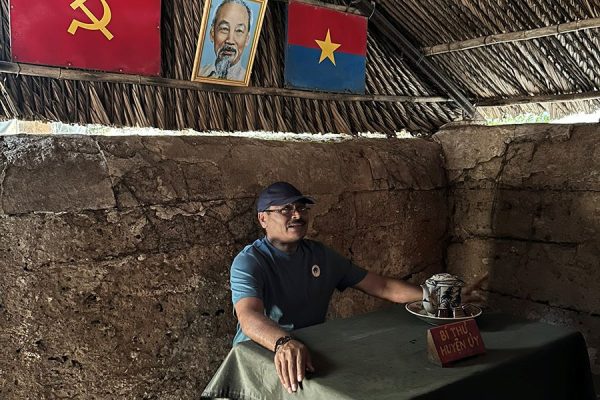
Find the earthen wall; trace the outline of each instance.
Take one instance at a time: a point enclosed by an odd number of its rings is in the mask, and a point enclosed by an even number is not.
[[[600,207],[600,125],[523,125],[502,127],[460,127],[443,130],[433,137],[443,146],[449,182],[450,243],[448,249],[448,270],[473,281],[489,272],[489,279],[484,288],[491,308],[533,319],[571,326],[583,332],[588,344],[593,372],[600,375]]]
[[[393,140],[356,140],[338,143],[266,141],[226,137],[111,137],[30,135],[0,137],[0,372],[0,399],[96,398],[101,399],[196,399],[229,349],[235,326],[228,284],[229,265],[237,252],[261,235],[254,208],[257,191],[275,180],[287,180],[318,200],[312,214],[309,236],[329,245],[365,268],[418,282],[443,268],[447,229],[446,182],[439,144],[421,139]],[[333,318],[365,312],[384,305],[350,289],[334,298],[329,315]]]

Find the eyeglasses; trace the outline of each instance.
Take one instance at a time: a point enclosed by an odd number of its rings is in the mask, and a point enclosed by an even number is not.
[[[287,217],[293,215],[293,213],[297,211],[298,213],[303,214],[307,213],[310,209],[310,208],[303,204],[299,205],[289,204],[279,209],[264,210],[263,212],[268,212],[266,213],[275,212]]]

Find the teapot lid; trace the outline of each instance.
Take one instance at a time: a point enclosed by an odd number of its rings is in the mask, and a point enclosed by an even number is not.
[[[457,276],[447,273],[439,273],[435,274],[425,281],[429,285],[443,285],[460,286],[464,286],[464,281]]]

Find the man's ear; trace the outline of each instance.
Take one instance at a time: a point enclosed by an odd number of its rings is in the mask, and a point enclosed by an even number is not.
[[[214,26],[215,25],[211,26],[210,33],[210,38],[213,43],[214,43]]]
[[[266,220],[267,216],[267,213],[261,212],[259,212],[258,214],[258,218],[260,225],[261,223],[262,228],[266,228],[267,224]]]

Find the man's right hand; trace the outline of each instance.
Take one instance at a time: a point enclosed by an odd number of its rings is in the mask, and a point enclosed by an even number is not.
[[[275,354],[274,361],[277,373],[283,386],[287,389],[289,393],[296,392],[299,383],[303,381],[306,371],[314,372],[314,369],[308,348],[304,344],[299,341],[293,339],[279,347]]]
[[[265,315],[263,302],[260,298],[248,297],[240,300],[236,303],[235,308],[236,313],[243,332],[254,341],[266,348],[272,350],[274,345],[278,338],[289,335],[289,333],[280,327]],[[315,372],[308,348],[302,342],[292,339],[279,346],[278,347],[274,357],[274,361],[277,373],[282,384],[290,393],[297,391],[298,387],[298,383],[304,379],[306,371]]]

